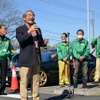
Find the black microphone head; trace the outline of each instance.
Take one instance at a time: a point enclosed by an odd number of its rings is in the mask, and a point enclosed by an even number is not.
[[[68,31],[67,35],[69,36],[70,34]]]
[[[33,21],[33,24],[35,24],[37,23]]]

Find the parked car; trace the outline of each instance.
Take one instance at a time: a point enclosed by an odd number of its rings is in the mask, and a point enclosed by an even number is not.
[[[58,83],[59,81],[59,70],[58,65],[57,54],[57,50],[55,49],[51,49],[49,50],[45,50],[41,51],[41,55],[42,61],[40,71],[40,86],[45,86],[48,82],[49,84],[54,83]],[[93,81],[95,66],[96,62],[96,58],[91,54],[89,54],[88,61],[89,65],[88,66],[89,70],[88,71],[88,79],[89,81]],[[19,80],[19,69],[18,62],[19,54],[14,54],[13,57],[14,64],[16,67],[16,72]],[[71,81],[72,79],[74,70],[73,65],[72,59],[70,57],[70,71]],[[8,74],[7,74],[8,76],[9,82],[11,78],[11,71],[9,67],[8,70]],[[79,73],[79,80],[82,80],[81,70]]]

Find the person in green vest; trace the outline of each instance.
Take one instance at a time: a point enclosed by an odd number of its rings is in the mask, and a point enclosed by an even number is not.
[[[73,78],[74,84],[74,88],[77,88],[78,86],[78,73],[81,68],[82,71],[83,83],[82,88],[86,88],[87,86],[87,79],[88,65],[87,58],[90,52],[90,47],[89,42],[85,39],[83,38],[84,34],[84,31],[81,29],[80,28],[77,32],[77,39],[74,40],[72,44],[73,52],[73,57],[75,61],[75,68]]]
[[[96,66],[95,70],[94,83],[98,83],[100,79],[100,36],[97,38],[92,40],[92,47],[94,48],[96,45]]]
[[[72,51],[70,43],[67,42],[67,34],[66,33],[62,33],[61,40],[62,38],[62,42],[60,42],[57,46],[58,61],[59,69],[59,84],[62,88],[64,85],[69,85],[70,83],[69,74],[70,76],[69,69],[69,62],[70,56],[72,52]]]
[[[4,93],[4,91],[6,87],[6,80],[7,70],[8,64],[7,60],[9,57],[10,63],[10,67],[14,66],[13,65],[11,51],[12,46],[11,45],[9,38],[8,38],[5,36],[7,32],[7,29],[5,25],[0,25],[0,70],[1,82],[0,95],[6,95],[6,93]]]

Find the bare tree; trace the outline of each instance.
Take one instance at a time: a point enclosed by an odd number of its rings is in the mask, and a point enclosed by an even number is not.
[[[12,2],[10,1],[12,0],[0,0],[0,24],[5,24],[7,27],[8,31],[7,36],[11,39],[12,43],[12,44],[16,45],[14,44],[18,45],[18,43],[15,39],[15,33],[16,27],[17,27],[23,24],[23,23],[22,19],[20,15],[21,15],[19,11],[17,11],[19,10],[14,8],[18,8],[14,6],[17,6]]]

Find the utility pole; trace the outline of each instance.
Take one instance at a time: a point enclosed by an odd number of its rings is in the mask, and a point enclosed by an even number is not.
[[[87,0],[87,27],[88,37],[88,41],[90,44],[90,13],[89,4],[89,0]]]
[[[92,34],[93,38],[92,36],[93,40],[95,36],[93,35],[95,35],[94,30],[94,19],[95,21],[94,16],[94,11],[92,11]]]

